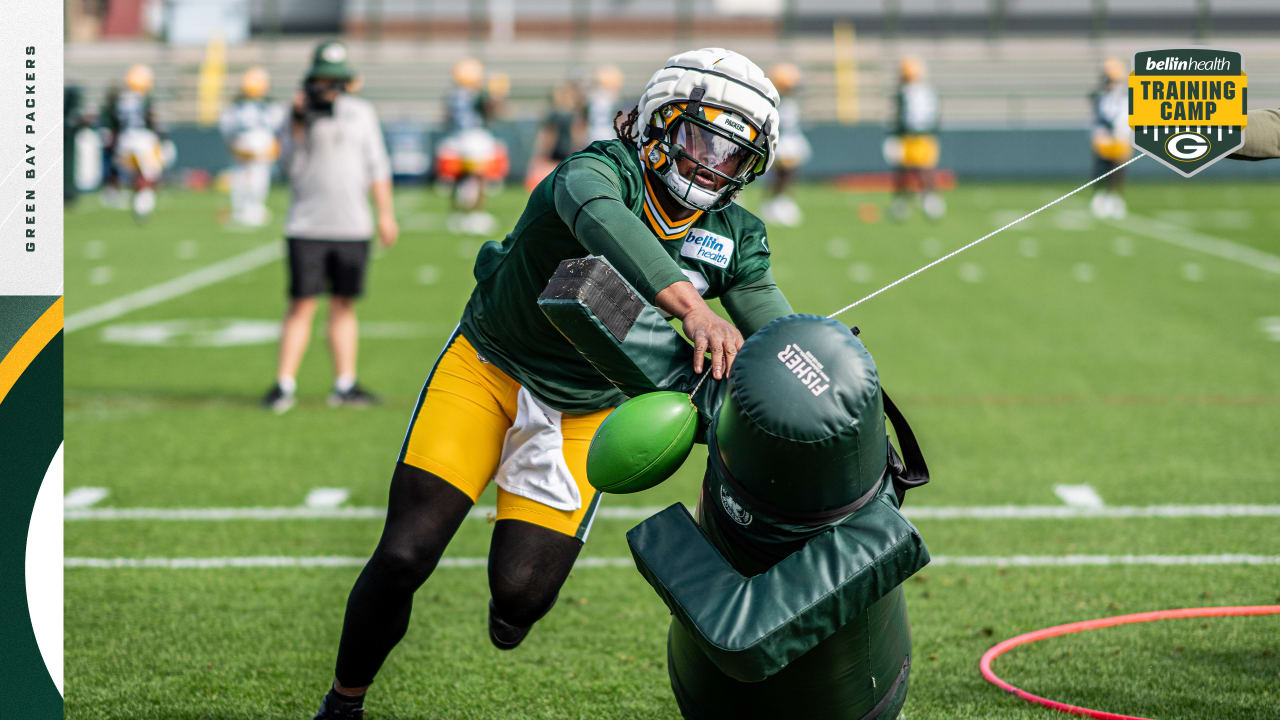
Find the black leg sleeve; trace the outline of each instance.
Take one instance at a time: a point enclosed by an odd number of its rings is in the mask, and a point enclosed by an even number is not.
[[[567,578],[583,544],[576,538],[520,520],[504,519],[496,523],[490,548],[488,570],[492,599],[492,614],[508,625],[518,628],[528,628],[547,613],[555,603],[560,589]]]
[[[405,634],[409,621],[414,593],[434,570],[442,553],[473,504],[467,495],[435,475],[399,462],[393,475],[389,496],[387,518],[379,544],[357,580],[349,596],[334,675],[344,687],[355,688],[369,685],[389,653]]]

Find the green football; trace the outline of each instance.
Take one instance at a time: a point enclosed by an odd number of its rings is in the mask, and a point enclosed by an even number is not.
[[[651,488],[666,479],[680,467],[692,449],[698,417],[697,411],[687,394],[669,391],[646,393],[630,399],[613,411],[598,428],[590,445],[587,458],[587,474],[589,482],[600,491],[611,493],[632,493]]]

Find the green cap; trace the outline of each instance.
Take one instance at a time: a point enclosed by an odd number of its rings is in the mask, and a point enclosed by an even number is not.
[[[355,72],[348,63],[349,52],[345,45],[337,41],[326,41],[319,44],[314,52],[311,66],[307,74],[307,79],[323,79],[350,80],[355,77]]]

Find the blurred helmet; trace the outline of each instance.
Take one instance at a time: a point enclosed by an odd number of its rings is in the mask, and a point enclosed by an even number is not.
[[[661,178],[676,200],[689,209],[716,211],[728,206],[738,191],[772,166],[778,139],[778,91],[760,68],[742,54],[720,48],[705,48],[674,55],[651,77],[638,104],[637,128],[644,163]],[[680,160],[689,160],[693,166],[691,176],[682,175],[677,167]]]
[[[482,63],[474,58],[467,57],[459,60],[453,65],[452,72],[453,82],[460,87],[476,90],[481,87],[484,77],[484,68]]]
[[[345,45],[337,41],[326,41],[319,44],[314,51],[312,63],[307,75],[307,80],[319,79],[345,81],[351,81],[355,76],[355,72],[349,64],[349,53]]]
[[[144,94],[150,91],[154,84],[154,74],[150,67],[144,64],[139,63],[129,67],[125,76],[125,82],[127,87],[131,90],[138,93]]]
[[[510,91],[511,83],[509,75],[503,72],[494,72],[489,75],[486,85],[486,90],[491,97],[497,99],[501,99],[506,98]]]
[[[913,82],[922,79],[926,73],[926,67],[923,61],[916,57],[912,56],[908,56],[901,59],[899,67],[899,76],[903,82]]]
[[[623,75],[620,69],[613,65],[602,65],[596,69],[594,78],[596,86],[601,89],[613,92],[617,92],[621,90],[623,83]]]
[[[1109,57],[1103,63],[1102,68],[1104,77],[1109,81],[1114,82],[1118,82],[1127,75],[1127,68],[1123,61],[1113,57]]]
[[[800,70],[795,64],[788,62],[783,62],[775,65],[770,68],[768,75],[780,93],[787,93],[796,88],[800,82],[802,76]]]
[[[264,68],[256,66],[250,68],[244,72],[241,78],[241,89],[244,96],[254,99],[259,99],[266,96],[270,86],[270,76]]]

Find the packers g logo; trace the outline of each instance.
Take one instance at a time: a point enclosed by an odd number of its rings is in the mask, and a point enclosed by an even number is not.
[[[1208,154],[1213,146],[1205,136],[1195,132],[1185,131],[1170,136],[1165,144],[1165,151],[1172,158],[1181,162],[1192,162],[1198,160]]]

